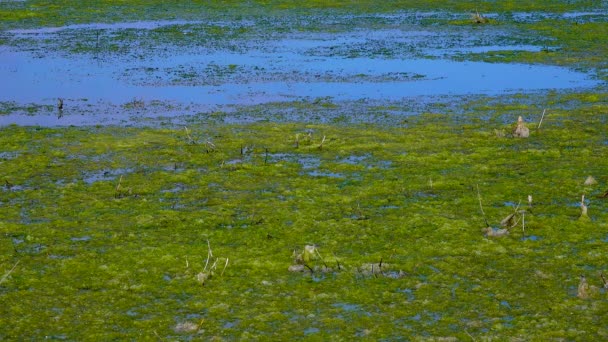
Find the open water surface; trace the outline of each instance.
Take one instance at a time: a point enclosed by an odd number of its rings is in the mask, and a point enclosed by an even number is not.
[[[95,53],[67,54],[50,47],[45,51],[43,42],[65,39],[66,32],[73,36],[81,32],[89,36],[94,32],[101,36],[120,33],[124,30],[152,30],[163,27],[189,32],[201,22],[170,21],[75,25],[63,27],[8,31],[12,36],[40,43],[43,48],[33,49],[0,46],[0,80],[0,102],[54,107],[58,98],[63,98],[67,106],[72,102],[102,103],[120,106],[135,101],[198,105],[210,110],[233,105],[250,105],[322,98],[337,101],[371,100],[392,102],[427,96],[495,95],[550,90],[587,89],[600,84],[591,74],[556,66],[456,61],[449,56],[472,52],[505,51],[539,51],[544,47],[531,44],[518,44],[503,40],[504,44],[493,44],[479,32],[458,31],[449,33],[407,25],[399,28],[371,30],[354,29],[335,33],[294,33],[236,42],[230,47],[214,44],[182,48],[161,43],[154,49],[143,53],[135,48],[124,54],[107,53],[102,43]],[[0,123],[47,124],[46,119],[39,120],[19,114],[0,116]],[[256,23],[245,22],[238,25],[252,25]],[[510,33],[498,32],[505,37]]]

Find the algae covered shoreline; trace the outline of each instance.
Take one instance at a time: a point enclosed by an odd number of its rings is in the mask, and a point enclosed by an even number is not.
[[[23,53],[28,58],[65,58],[71,78],[78,63],[121,64],[108,79],[154,87],[193,86],[230,82],[244,85],[249,79],[312,83],[317,76],[330,84],[419,82],[429,75],[412,73],[330,71],[296,73],[281,64],[265,74],[242,62],[197,69],[193,63],[153,67],[153,59],[143,53],[150,45],[168,56],[213,50],[249,54],[253,46],[278,61],[286,51],[306,62],[306,58],[385,62],[414,58],[562,67],[589,75],[595,85],[533,90],[370,99],[318,96],[218,107],[152,98],[66,98],[58,103],[55,95],[32,93],[32,99],[1,98],[0,116],[0,339],[119,340],[346,340],[579,340],[608,338],[607,314],[608,182],[608,95],[605,84],[605,6],[583,2],[431,2],[408,2],[408,10],[435,13],[427,17],[404,15],[400,3],[307,2],[305,8],[286,2],[252,2],[197,5],[178,2],[173,7],[156,1],[98,2],[85,9],[78,2],[0,2],[3,51]],[[179,21],[156,28],[114,28],[134,19]],[[258,20],[254,26],[238,15],[259,15],[264,9],[281,20]],[[530,134],[526,139],[512,135],[518,117],[522,115]],[[477,26],[469,15],[476,9],[490,20]],[[203,10],[215,23],[189,23]],[[53,32],[35,30],[74,24],[86,25]],[[402,40],[414,27],[419,36],[405,44]],[[110,25],[105,28],[85,28],[96,21]],[[217,25],[219,17],[235,20],[230,25]],[[284,50],[291,43],[303,46],[301,50]],[[352,38],[369,30],[363,42]],[[360,17],[362,22],[347,21],[349,15]],[[133,68],[130,61],[140,61],[143,67]]]
[[[531,136],[527,140],[508,137],[512,126],[501,121],[428,114],[411,118],[397,127],[373,127],[368,125],[279,123],[189,125],[186,129],[100,127],[96,128],[44,128],[9,126],[2,128],[3,207],[2,222],[2,272],[16,266],[3,282],[3,339],[50,336],[67,339],[110,338],[268,338],[319,338],[364,336],[371,339],[501,337],[578,339],[587,336],[605,336],[606,296],[600,274],[605,271],[607,204],[603,196],[606,186],[606,107],[605,94],[576,111],[549,111],[539,131],[530,122]],[[519,204],[527,209],[527,195],[534,196],[525,218],[525,231],[519,222],[505,238],[484,237],[485,224],[478,204],[478,186],[487,220],[493,228]],[[320,251],[306,262],[310,270],[294,273],[287,270],[307,244]],[[209,244],[221,267],[202,285],[198,276],[205,268]],[[576,297],[581,273],[597,288],[588,299]],[[580,194],[585,194],[590,218],[580,219]],[[369,264],[386,265],[381,273],[370,272]],[[583,185],[588,175],[596,177],[598,184]]]

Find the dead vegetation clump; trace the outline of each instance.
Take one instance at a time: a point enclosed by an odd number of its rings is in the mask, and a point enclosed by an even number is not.
[[[500,226],[504,228],[494,228],[489,224],[484,212],[482,204],[481,195],[477,184],[477,194],[480,208],[485,225],[481,230],[485,237],[502,237],[510,234],[510,230],[518,225],[521,220],[522,232],[525,238],[525,216],[532,207],[532,195],[527,195],[528,203],[528,209],[520,209],[521,200],[517,205],[512,213],[511,213],[501,220]]]
[[[602,281],[602,285],[599,287],[594,285],[590,285],[585,275],[580,275],[579,283],[577,289],[577,297],[581,299],[591,299],[596,298],[603,292],[602,288],[604,289],[608,289],[608,282],[601,272],[600,277]]]
[[[529,129],[524,123],[522,116],[519,116],[515,130],[513,131],[513,135],[514,137],[523,138],[528,138],[530,134],[530,130]]]
[[[122,184],[123,176],[121,175],[119,179],[119,181],[115,189],[114,197],[115,199],[119,199],[129,197],[133,195],[133,192],[131,187],[126,188],[122,186]]]
[[[357,270],[360,274],[366,277],[373,277],[377,278],[380,277],[396,279],[404,278],[408,275],[401,270],[397,271],[393,268],[391,264],[384,263],[382,259],[377,263],[366,263],[361,266]]]
[[[590,174],[586,179],[584,183],[585,186],[590,186],[598,184],[597,180],[592,176]]]
[[[321,255],[317,246],[315,245],[305,245],[303,251],[294,250],[292,255],[293,257],[293,264],[289,266],[288,271],[293,272],[302,272],[309,271],[311,275],[318,273],[329,273],[342,270],[342,266],[337,258],[335,259],[336,267],[335,269],[329,266],[326,261]],[[322,265],[315,265],[315,263],[320,261]]]
[[[305,245],[303,250],[294,250],[293,255],[293,264],[288,267],[289,272],[310,274],[313,278],[321,274],[334,273],[349,269],[343,265],[335,255],[330,260],[322,257],[317,246],[313,245]],[[356,276],[380,278],[399,279],[408,276],[406,272],[397,269],[391,264],[385,263],[382,258],[376,263],[364,263],[357,267],[350,268]]]
[[[475,13],[473,13],[471,14],[471,18],[475,24],[485,24],[491,22],[485,17],[483,17],[476,9]]]
[[[217,256],[211,265],[210,263],[213,258],[213,254],[211,248],[209,240],[207,240],[208,248],[208,252],[206,261],[202,271],[198,273],[196,277],[198,282],[203,286],[204,286],[206,282],[215,276],[217,269],[217,265],[220,258]],[[222,277],[227,267],[229,262],[229,258],[225,258],[225,263],[223,268],[219,276]]]

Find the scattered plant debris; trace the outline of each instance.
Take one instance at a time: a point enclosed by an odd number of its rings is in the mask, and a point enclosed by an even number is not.
[[[115,191],[114,198],[118,199],[127,197],[133,195],[132,188],[128,187],[130,188],[123,189],[122,184],[123,176],[121,175],[119,179],[119,181],[116,187],[115,186]]]
[[[216,258],[210,266],[210,262],[213,257],[213,255],[209,240],[207,240],[208,248],[208,252],[206,261],[202,271],[197,274],[197,280],[200,284],[204,286],[206,282],[212,278],[215,274],[217,267],[218,262],[221,258]],[[225,258],[224,266],[219,276],[222,277],[229,263],[229,258]]]

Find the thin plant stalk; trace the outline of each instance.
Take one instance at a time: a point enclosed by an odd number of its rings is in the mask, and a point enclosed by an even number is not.
[[[226,268],[227,268],[229,261],[229,260],[227,257],[226,260],[225,265],[220,275],[220,277],[222,277]]]
[[[208,254],[205,265],[203,269],[203,272],[205,272],[209,263],[210,258],[214,257],[213,256],[212,251],[211,249],[209,240],[207,240],[208,246]]]
[[[0,284],[2,284],[10,275],[15,269],[19,263],[20,261],[19,259],[12,268],[7,272],[5,274],[0,280]]]
[[[542,122],[546,112],[546,109],[544,109],[540,120],[538,125],[537,129],[540,129]]]
[[[479,187],[478,183],[476,186],[477,187],[477,191],[480,208],[484,221],[486,225],[486,227],[490,227],[490,226],[486,218],[485,213],[482,206],[482,202]]]

